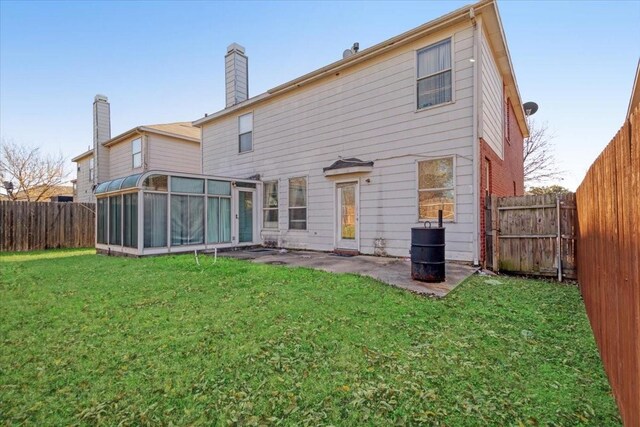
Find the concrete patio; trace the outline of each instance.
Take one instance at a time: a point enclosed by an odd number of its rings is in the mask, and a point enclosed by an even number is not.
[[[391,258],[362,255],[352,256],[342,256],[332,253],[305,251],[283,251],[276,249],[258,248],[220,252],[219,256],[229,257],[267,264],[312,268],[334,273],[350,273],[371,277],[387,284],[419,294],[441,297],[445,296],[464,280],[478,269],[462,263],[446,262],[446,281],[439,283],[426,283],[411,279],[411,264],[409,258]]]

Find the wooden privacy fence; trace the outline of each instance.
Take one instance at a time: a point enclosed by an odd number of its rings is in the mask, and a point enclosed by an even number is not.
[[[6,201],[0,201],[0,251],[24,251],[41,249],[91,247],[95,246],[95,204],[89,203],[69,203]]]
[[[486,235],[485,242],[487,266],[495,271],[509,272],[521,274],[557,277],[560,281],[564,278],[577,279],[575,255],[576,245],[576,216],[575,195],[571,193],[563,195],[537,195],[501,197],[491,196],[485,210]]]
[[[579,243],[577,254],[579,284],[598,347],[625,426],[640,426],[640,107],[638,107],[617,134],[592,165],[576,193]]]

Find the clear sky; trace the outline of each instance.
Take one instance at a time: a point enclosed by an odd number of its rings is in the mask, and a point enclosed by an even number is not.
[[[235,41],[246,47],[249,58],[250,97],[341,58],[341,52],[357,40],[363,49],[472,2],[466,1],[379,2],[164,2],[53,1],[33,2],[0,0],[0,136],[16,142],[40,146],[47,151],[62,152],[70,158],[86,150],[92,142],[92,104],[95,93],[108,95],[112,112],[112,136],[139,125],[194,120],[224,107],[224,57],[227,45]],[[560,167],[567,171],[563,185],[575,190],[587,169],[622,124],[627,110],[640,50],[640,1],[504,1],[498,2],[523,101],[536,101],[541,107],[535,118],[548,124],[555,137],[556,153]]]

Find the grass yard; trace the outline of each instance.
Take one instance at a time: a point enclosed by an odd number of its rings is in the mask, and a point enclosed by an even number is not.
[[[442,301],[419,297],[363,277],[253,264],[239,260],[203,258],[199,267],[191,255],[136,259],[96,256],[91,249],[1,255],[0,263],[0,424],[63,425],[348,425],[587,425],[600,426],[621,425],[577,287],[530,280],[499,278],[501,285],[486,284],[487,277],[473,276]]]

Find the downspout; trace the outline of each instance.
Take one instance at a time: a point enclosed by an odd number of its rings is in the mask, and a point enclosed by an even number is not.
[[[479,265],[479,242],[480,224],[479,217],[480,213],[479,182],[479,169],[480,147],[478,132],[478,123],[479,119],[478,115],[479,109],[478,107],[479,97],[478,93],[479,89],[479,75],[478,65],[480,57],[478,46],[478,26],[476,20],[474,8],[471,8],[469,14],[473,27],[473,100],[473,115],[472,136],[473,158],[473,226],[474,230],[473,235],[473,265]]]

